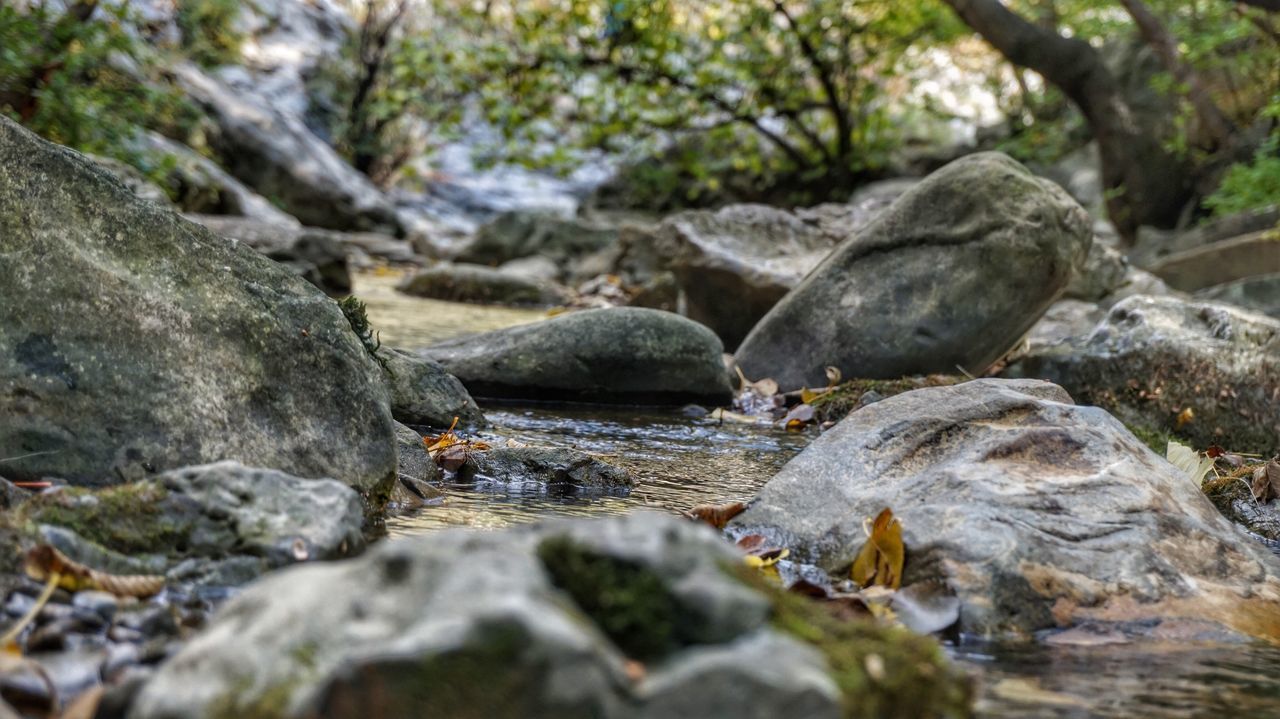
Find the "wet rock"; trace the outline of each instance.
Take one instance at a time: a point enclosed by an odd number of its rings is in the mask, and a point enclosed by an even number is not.
[[[137,483],[96,490],[68,488],[39,495],[21,509],[23,519],[34,524],[65,528],[76,535],[56,542],[76,560],[104,570],[120,572],[104,556],[87,554],[97,547],[132,557],[159,557],[161,567],[177,567],[187,559],[220,559],[232,556],[251,557],[250,576],[270,568],[310,559],[331,559],[356,553],[364,547],[362,529],[364,513],[359,496],[347,486],[332,480],[301,479],[273,470],[254,469],[228,461],[171,471]],[[187,575],[195,569],[188,567],[178,573]],[[145,573],[126,567],[125,573]]]
[[[1005,376],[1047,379],[1063,386],[1080,402],[1105,408],[1130,426],[1145,433],[1174,433],[1199,449],[1218,443],[1240,451],[1270,452],[1280,448],[1280,321],[1226,305],[1185,301],[1172,297],[1135,296],[1118,303],[1089,335],[1052,347],[1036,349],[1005,369]]]
[[[568,493],[582,490],[589,491],[625,489],[634,486],[634,479],[624,470],[580,451],[563,448],[516,447],[498,447],[490,450],[472,453],[456,474],[459,481],[495,483],[505,488],[528,489]]]
[[[388,504],[390,509],[397,511],[405,511],[417,508],[441,497],[443,493],[438,486],[442,479],[442,472],[427,451],[422,435],[410,428],[397,422],[396,429],[398,452],[398,481],[394,487]]]
[[[472,394],[480,397],[625,402],[648,404],[682,404],[689,401],[726,402],[732,394],[722,360],[722,344],[710,330],[683,317],[660,311],[636,308],[612,308],[569,313],[539,322],[447,341],[422,351],[423,355],[440,363],[447,371],[459,378]]]
[[[401,292],[416,296],[451,301],[501,305],[551,307],[565,304],[572,298],[568,289],[557,284],[480,265],[459,263],[437,265],[420,271],[406,278],[397,288]]]
[[[393,479],[395,455],[388,401],[379,370],[336,305],[310,285],[246,247],[236,245],[168,211],[139,200],[81,155],[45,142],[7,120],[0,120],[0,253],[12,259],[0,264],[5,299],[0,313],[0,385],[7,388],[0,398],[0,456],[10,480],[37,480],[53,475],[80,484],[114,484],[168,469],[229,458],[306,477],[334,477],[377,496]]]
[[[1039,630],[1088,622],[1115,622],[1147,628],[1181,620],[1219,625],[1244,635],[1275,636],[1280,626],[1280,560],[1221,516],[1197,486],[1100,408],[1075,406],[1061,387],[1037,381],[980,380],[953,386],[923,389],[888,398],[859,410],[818,438],[766,485],[750,508],[730,523],[730,534],[762,533],[797,557],[831,571],[845,571],[865,541],[862,521],[889,506],[902,521],[908,555],[903,582],[941,581],[960,598],[960,630],[980,636],[1028,636]]]
[[[1207,288],[1195,293],[1197,299],[1230,304],[1280,319],[1280,272],[1249,277],[1225,284]]]
[[[685,312],[690,318],[711,328],[730,349],[736,347],[759,320],[835,247],[837,240],[804,222],[794,214],[764,205],[734,205],[715,211],[689,211],[670,216],[657,227],[655,240],[668,256],[668,263],[686,300]]]
[[[512,260],[536,255],[549,259],[563,270],[559,280],[567,279],[567,266],[571,263],[609,246],[618,241],[617,227],[575,218],[566,218],[554,213],[525,210],[513,210],[502,214],[479,228],[473,237],[455,256],[457,262],[496,266]]]
[[[187,218],[204,226],[221,236],[233,241],[242,242],[279,263],[331,296],[339,297],[349,295],[352,287],[352,280],[346,250],[337,238],[325,232],[303,232],[300,228],[283,225],[273,225],[245,219],[202,215],[188,215]]]
[[[378,352],[391,399],[391,412],[397,421],[409,424],[446,429],[453,425],[455,418],[463,428],[484,426],[486,421],[477,404],[460,381],[448,372],[437,362],[392,348],[380,348]]]
[[[1060,187],[1034,176],[1008,157],[991,152],[961,158],[934,174],[907,193],[854,238],[845,242],[757,324],[735,355],[747,377],[773,377],[784,391],[826,384],[824,367],[836,366],[845,377],[897,378],[906,375],[954,372],[957,366],[978,373],[1010,349],[1030,328],[1066,286],[1076,266],[1083,260],[1092,237],[1088,216]]]
[[[385,543],[358,561],[300,569],[265,579],[230,602],[210,627],[157,672],[130,709],[133,719],[219,716],[366,717],[372,705],[384,716],[582,716],[674,719],[725,715],[746,716],[865,717],[889,705],[910,717],[965,712],[966,691],[929,640],[869,624],[857,624],[862,640],[848,644],[833,677],[833,660],[770,625],[771,597],[742,583],[726,569],[740,562],[737,553],[709,529],[670,517],[644,513],[602,521],[553,523],[497,532],[443,532],[427,537]],[[889,681],[867,681],[866,658],[879,655]]]
[[[535,255],[507,261],[500,265],[499,270],[508,275],[514,275],[541,282],[557,282],[561,274],[559,266],[550,258],[539,255]]]
[[[261,194],[279,201],[284,209],[304,224],[340,230],[374,230],[395,233],[400,228],[394,205],[365,177],[339,157],[335,151],[309,130],[298,115],[281,111],[266,102],[260,94],[240,92],[192,65],[184,63],[173,67],[174,76],[187,95],[203,109],[217,125],[209,140],[223,167]]]

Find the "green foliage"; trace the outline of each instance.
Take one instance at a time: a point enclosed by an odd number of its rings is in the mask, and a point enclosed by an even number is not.
[[[1226,173],[1218,189],[1205,200],[1205,205],[1217,216],[1226,215],[1280,204],[1280,132],[1272,134],[1266,143],[1259,149],[1252,162],[1233,165]]]
[[[45,138],[81,151],[119,159],[141,169],[150,179],[158,179],[165,169],[165,161],[140,151],[132,141],[140,127],[172,130],[193,125],[197,111],[158,79],[156,53],[138,38],[138,33],[125,4],[111,8],[88,2],[74,7],[87,8],[86,14],[56,11],[44,3],[20,6],[0,3],[0,111],[21,122]]]
[[[177,4],[176,21],[182,37],[181,44],[183,51],[196,62],[207,67],[231,63],[239,57],[243,34],[234,25],[243,4],[237,0],[184,0]]]

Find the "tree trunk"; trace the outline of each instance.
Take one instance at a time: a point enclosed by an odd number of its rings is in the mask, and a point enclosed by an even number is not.
[[[1139,127],[1118,83],[1095,49],[1082,39],[1070,38],[1030,23],[997,0],[946,0],[960,18],[1012,63],[1033,70],[1053,84],[1077,105],[1087,120],[1100,150],[1102,176],[1110,219],[1123,238],[1132,241],[1140,225],[1172,226],[1191,194],[1186,168],[1166,150],[1150,128]]]

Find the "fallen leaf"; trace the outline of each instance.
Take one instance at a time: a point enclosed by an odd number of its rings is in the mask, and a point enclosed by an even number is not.
[[[1280,495],[1280,462],[1273,458],[1264,465],[1261,465],[1254,469],[1251,487],[1253,498],[1260,503],[1266,503]]]
[[[813,407],[806,403],[802,403],[791,409],[784,418],[784,425],[787,430],[796,430],[801,429],[808,424],[814,421],[815,413]]]
[[[56,584],[72,592],[88,590],[99,590],[126,597],[145,598],[153,596],[163,590],[165,582],[164,577],[149,575],[115,575],[93,569],[72,560],[50,545],[37,545],[27,553],[24,568],[27,574],[38,581],[45,581],[56,576]]]
[[[852,579],[860,586],[864,588],[875,585],[896,589],[900,586],[905,556],[905,548],[903,544],[901,522],[895,518],[891,509],[887,508],[879,513],[872,523],[867,540],[854,561],[851,574]]]
[[[94,719],[97,715],[99,706],[105,693],[105,686],[98,684],[81,694],[65,708],[59,719]]]
[[[685,514],[689,518],[706,523],[717,529],[723,529],[728,522],[747,508],[747,504],[739,501],[717,504],[707,504],[695,506]]]
[[[429,455],[440,467],[450,472],[456,472],[467,460],[472,452],[479,451],[486,451],[492,448],[482,441],[462,439],[453,431],[460,420],[456,415],[448,431],[433,437],[424,437],[422,441],[426,448]]]
[[[1198,489],[1202,485],[1205,477],[1214,465],[1214,459],[1207,457],[1202,457],[1189,447],[1174,440],[1169,440],[1166,451],[1166,459],[1185,474]]]
[[[762,549],[767,540],[764,535],[754,534],[742,536],[736,543],[736,547],[747,553],[753,553],[757,550]]]
[[[1190,423],[1195,419],[1195,415],[1194,410],[1190,407],[1186,407],[1175,417],[1175,429],[1180,430],[1184,428],[1184,426]]]
[[[960,600],[941,582],[918,582],[901,589],[894,594],[890,605],[903,625],[919,634],[930,634],[947,629],[958,621],[960,612]]]

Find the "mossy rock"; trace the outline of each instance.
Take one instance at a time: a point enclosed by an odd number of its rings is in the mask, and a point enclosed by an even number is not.
[[[963,381],[964,377],[945,375],[930,375],[921,377],[905,377],[894,380],[868,379],[856,379],[843,382],[809,402],[815,411],[815,417],[820,422],[838,422],[859,406],[859,403],[866,394],[873,391],[881,399],[924,387],[947,386]]]

